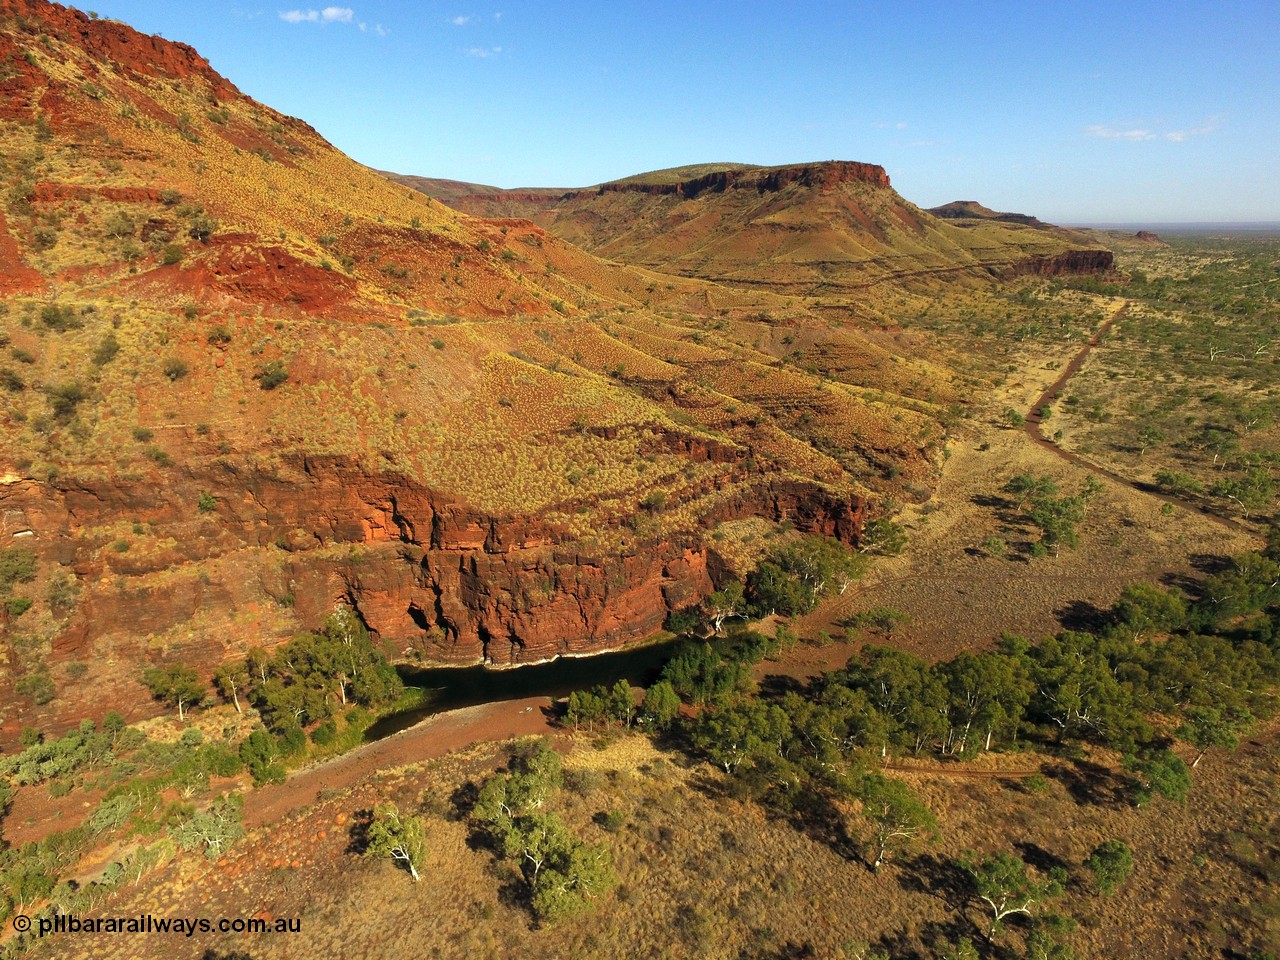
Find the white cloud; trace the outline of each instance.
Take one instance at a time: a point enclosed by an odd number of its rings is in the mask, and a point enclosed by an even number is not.
[[[1155,138],[1156,134],[1150,130],[1138,128],[1130,129],[1118,129],[1108,125],[1094,124],[1086,127],[1086,133],[1091,136],[1104,139],[1116,139],[1136,142]]]
[[[1197,127],[1166,132],[1163,137],[1172,142],[1183,142],[1190,138],[1208,135],[1215,131],[1221,118],[1212,118]]]
[[[458,15],[453,17],[448,20],[449,23],[455,26],[460,27],[464,26],[473,19],[469,16]]]
[[[498,56],[502,51],[502,47],[495,47],[487,48],[473,47],[466,50],[466,55],[479,58],[488,58]]]
[[[1216,130],[1220,122],[1221,117],[1213,117],[1194,127],[1169,130],[1158,130],[1145,125],[1129,122],[1118,125],[1096,124],[1086,126],[1085,131],[1089,136],[1105,139],[1139,142],[1157,139],[1163,139],[1170,142],[1181,143],[1191,138],[1208,135]]]
[[[352,23],[354,18],[354,12],[352,8],[330,6],[318,11],[314,9],[281,11],[278,16],[285,22],[294,23]]]

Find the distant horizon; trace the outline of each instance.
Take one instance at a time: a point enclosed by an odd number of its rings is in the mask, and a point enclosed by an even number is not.
[[[1065,221],[1047,221],[1059,226],[1073,229],[1136,230],[1146,229],[1155,232],[1163,231],[1172,233],[1181,232],[1225,231],[1256,232],[1280,232],[1280,220],[1263,220],[1149,221]]]
[[[134,0],[94,0],[100,14],[193,46],[247,95],[307,122],[349,156],[377,169],[512,188],[532,184],[592,184],[679,165],[682,158],[735,158],[770,166],[816,156],[877,163],[886,169],[902,196],[925,208],[973,196],[993,209],[1025,212],[1057,222],[1231,222],[1280,221],[1280,120],[1280,71],[1275,71],[1272,38],[1280,32],[1280,5],[1264,0],[1236,2],[1133,0],[1117,22],[1113,4],[1087,0],[1069,7],[994,0],[957,9],[941,0],[882,8],[825,0],[788,10],[690,0],[611,5],[562,0],[549,10],[537,4],[410,4],[388,0],[350,0],[352,6],[242,5],[239,0],[183,5]]]

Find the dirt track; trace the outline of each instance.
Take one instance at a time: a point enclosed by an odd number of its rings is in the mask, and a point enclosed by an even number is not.
[[[268,825],[314,802],[327,792],[343,790],[382,770],[395,768],[438,757],[480,741],[494,741],[556,732],[549,719],[550,701],[545,697],[533,697],[464,708],[439,714],[383,740],[365,745],[334,759],[296,771],[282,784],[270,785],[247,793],[244,814],[245,824],[250,828]]]
[[[1044,435],[1042,418],[1039,411],[1050,404],[1064,392],[1067,385],[1083,366],[1090,353],[1098,344],[1103,335],[1121,318],[1128,308],[1127,303],[1117,309],[1097,330],[1067,365],[1059,377],[1040,394],[1027,413],[1024,428],[1028,436],[1036,443],[1071,464],[1082,467],[1141,493],[1185,509],[1198,512],[1205,517],[1228,528],[1247,534],[1251,532],[1250,528],[1234,519],[1217,514],[1198,501],[1181,498],[1133,480],[1063,448]]]

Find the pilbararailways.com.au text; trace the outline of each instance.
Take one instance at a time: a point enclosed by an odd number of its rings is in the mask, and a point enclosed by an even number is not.
[[[37,936],[42,937],[63,934],[132,934],[181,935],[189,938],[198,933],[301,933],[301,922],[300,918],[221,918],[159,917],[148,915],[84,918],[68,914],[61,914],[54,917],[39,918],[35,922]],[[27,920],[26,929],[30,930],[32,924],[29,918],[22,918]]]

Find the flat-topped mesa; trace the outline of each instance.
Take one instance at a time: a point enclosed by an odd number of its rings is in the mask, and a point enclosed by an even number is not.
[[[793,183],[829,190],[843,183],[857,182],[887,188],[892,185],[884,168],[878,165],[851,161],[825,161],[814,163],[775,167],[717,171],[681,182],[660,184],[626,181],[607,183],[593,190],[567,193],[564,198],[612,192],[632,192],[653,195],[677,195],[690,200],[704,193],[720,193],[729,190],[755,190],[762,193],[778,191]]]

